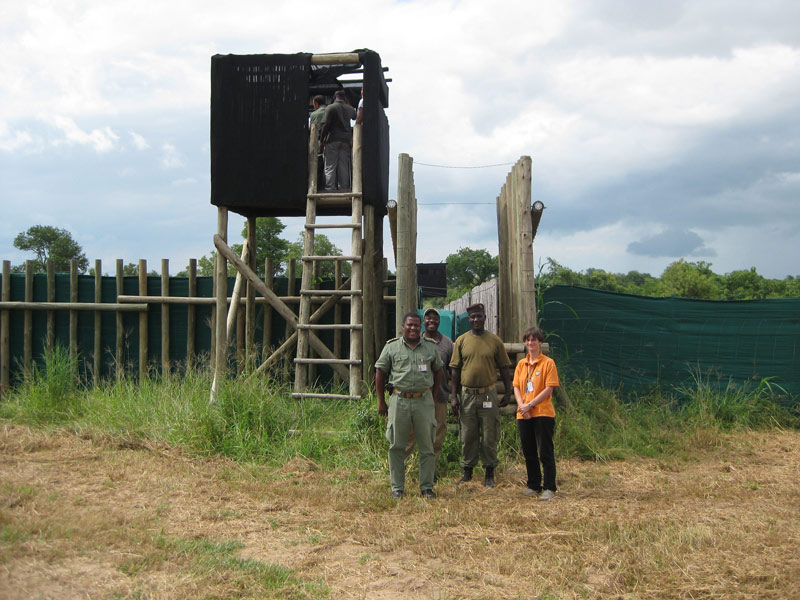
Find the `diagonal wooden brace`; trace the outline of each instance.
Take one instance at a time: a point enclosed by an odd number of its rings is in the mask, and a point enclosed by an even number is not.
[[[298,322],[298,317],[258,276],[225,242],[219,235],[215,235],[213,239],[215,245],[220,254],[233,263],[236,268],[254,287],[281,316],[286,320],[287,324],[295,330]],[[313,332],[309,331],[309,342],[320,357],[332,359],[337,358],[319,338]],[[350,376],[347,367],[336,364],[329,365],[336,370],[345,379]]]

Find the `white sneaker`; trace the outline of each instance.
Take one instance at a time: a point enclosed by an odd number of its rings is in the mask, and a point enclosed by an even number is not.
[[[550,490],[544,490],[539,498],[539,499],[543,501],[547,501],[551,500],[554,496],[554,492]]]

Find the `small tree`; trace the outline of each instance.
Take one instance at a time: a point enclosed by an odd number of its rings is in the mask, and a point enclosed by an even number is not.
[[[498,258],[493,256],[485,249],[474,249],[463,247],[453,254],[448,255],[446,259],[447,271],[448,299],[455,293],[456,297],[476,286],[497,276],[498,272]]]
[[[88,269],[88,261],[81,247],[72,237],[71,233],[67,230],[50,226],[36,225],[31,227],[26,231],[18,234],[13,243],[15,247],[21,250],[34,252],[36,256],[34,260],[34,270],[38,272],[45,272],[48,259],[52,261],[56,272],[69,272],[70,263],[73,259],[77,261],[78,271],[83,274]]]

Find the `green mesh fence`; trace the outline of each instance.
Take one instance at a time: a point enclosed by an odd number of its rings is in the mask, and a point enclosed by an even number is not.
[[[666,390],[692,383],[693,377],[699,374],[715,385],[723,387],[731,385],[752,389],[765,379],[780,386],[795,398],[800,397],[800,299],[780,299],[741,301],[717,301],[633,296],[571,286],[555,286],[543,292],[542,327],[547,332],[560,372],[580,377],[588,376],[604,385],[640,392],[658,386]]]

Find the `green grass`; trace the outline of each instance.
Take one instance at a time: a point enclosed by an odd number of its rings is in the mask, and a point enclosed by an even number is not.
[[[232,378],[224,381],[215,402],[210,402],[211,377],[207,370],[191,369],[181,376],[112,379],[96,387],[82,384],[76,360],[59,348],[45,356],[44,367],[35,369],[0,405],[0,419],[44,426],[56,426],[132,440],[162,442],[182,446],[199,455],[224,455],[238,460],[280,465],[297,456],[331,469],[361,469],[379,472],[387,471],[387,444],[384,437],[385,420],[377,415],[377,403],[373,396],[357,401],[308,399],[293,400],[288,385],[270,377]],[[571,405],[557,404],[556,450],[559,457],[576,457],[589,460],[607,460],[674,455],[691,450],[692,440],[717,441],[726,431],[798,426],[797,412],[780,405],[780,391],[766,381],[753,390],[723,389],[696,375],[693,387],[679,390],[678,396],[664,396],[657,392],[622,401],[619,394],[586,381],[565,382]],[[515,419],[509,416],[502,419],[499,451],[502,462],[521,461]],[[457,473],[460,449],[455,418],[451,416],[451,424],[439,464],[443,475]]]

